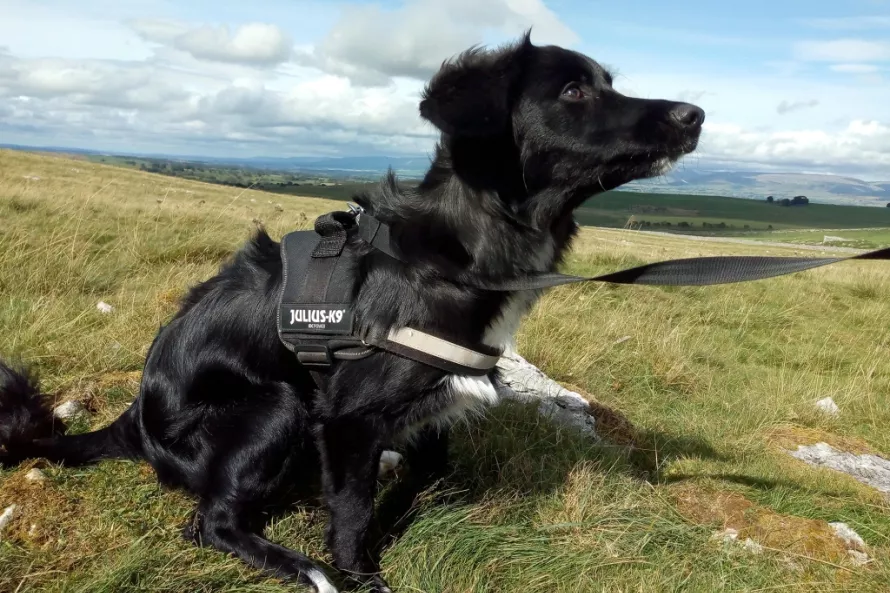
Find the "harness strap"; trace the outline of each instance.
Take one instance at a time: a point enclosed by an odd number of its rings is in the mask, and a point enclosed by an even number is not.
[[[488,374],[497,364],[502,354],[501,350],[482,344],[477,344],[472,348],[449,341],[411,327],[391,328],[385,340],[366,338],[367,342],[379,348],[448,372],[462,375],[479,376]]]
[[[583,282],[605,282],[617,284],[655,285],[668,286],[700,286],[733,283],[776,277],[849,260],[890,260],[890,247],[847,257],[815,258],[772,256],[717,256],[666,260],[597,276],[587,277],[555,273],[540,273],[504,280],[475,279],[471,281],[449,278],[454,282],[486,290],[506,292],[543,289],[567,284]],[[359,236],[375,248],[400,261],[404,261],[392,245],[388,225],[363,212],[359,217]]]

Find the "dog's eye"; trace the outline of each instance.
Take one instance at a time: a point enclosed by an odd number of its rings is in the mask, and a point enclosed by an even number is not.
[[[576,101],[584,98],[584,94],[580,88],[577,84],[572,83],[565,87],[562,92],[562,97],[567,99]]]

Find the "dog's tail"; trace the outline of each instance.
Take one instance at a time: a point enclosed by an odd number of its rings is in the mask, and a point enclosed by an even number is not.
[[[50,406],[50,398],[41,393],[36,374],[24,366],[13,367],[0,359],[0,466],[11,466],[31,458],[41,458],[71,466],[81,465],[107,458],[138,458],[140,454],[137,439],[131,437],[134,424],[129,410],[110,425],[95,432],[64,436],[65,424],[54,416]]]

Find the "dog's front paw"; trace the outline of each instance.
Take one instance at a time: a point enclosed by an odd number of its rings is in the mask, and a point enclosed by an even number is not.
[[[379,461],[378,474],[379,479],[386,478],[393,474],[397,468],[402,464],[403,456],[397,452],[389,450],[384,450]]]
[[[369,582],[369,587],[368,591],[371,593],[394,593],[393,591],[382,578],[378,576],[374,576]]]

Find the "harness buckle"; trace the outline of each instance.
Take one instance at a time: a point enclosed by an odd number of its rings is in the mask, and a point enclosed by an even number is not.
[[[323,345],[301,344],[296,354],[297,359],[299,363],[307,367],[326,368],[330,367],[333,363],[334,359],[327,345]]]

